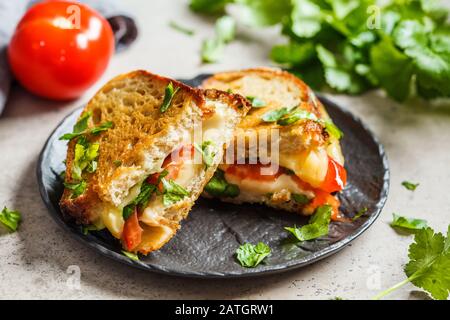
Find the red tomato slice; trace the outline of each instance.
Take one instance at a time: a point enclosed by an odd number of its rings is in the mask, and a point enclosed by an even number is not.
[[[194,150],[195,150],[193,145],[186,145],[171,153],[163,162],[162,168],[168,172],[168,173],[165,177],[166,180],[175,180],[178,176],[181,169],[185,161],[192,158],[194,154]],[[158,182],[160,174],[157,173],[150,176],[146,181],[151,184],[155,184]],[[161,183],[158,185],[159,191],[163,191],[163,187]]]
[[[338,163],[330,157],[328,159],[328,167],[326,176],[324,181],[319,188],[320,189],[329,193],[341,191],[345,187],[347,180],[347,174],[345,168]]]
[[[137,209],[135,211],[125,222],[123,232],[123,241],[127,250],[130,251],[134,250],[141,242],[142,238],[143,229],[140,227],[138,218]]]

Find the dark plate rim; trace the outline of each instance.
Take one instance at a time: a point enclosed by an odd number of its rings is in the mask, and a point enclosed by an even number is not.
[[[53,220],[65,230],[74,235],[77,240],[105,256],[113,259],[121,263],[143,270],[173,276],[192,278],[205,278],[209,279],[222,278],[245,278],[277,274],[283,272],[289,271],[303,267],[323,259],[345,248],[348,244],[356,239],[370,227],[379,216],[387,200],[389,190],[390,174],[389,166],[387,156],[383,146],[378,139],[373,133],[359,118],[322,95],[317,93],[317,96],[325,106],[330,105],[346,115],[368,132],[371,137],[378,148],[378,154],[381,158],[384,171],[383,182],[380,198],[373,212],[369,217],[358,229],[341,240],[304,258],[287,262],[284,265],[276,266],[270,269],[262,270],[252,269],[252,272],[240,273],[233,272],[227,273],[196,272],[198,271],[182,272],[180,271],[132,260],[120,253],[111,250],[96,242],[92,235],[85,235],[80,232],[75,232],[62,217],[61,213],[56,210],[51,201],[44,185],[42,170],[43,161],[46,151],[58,128],[69,118],[75,113],[79,112],[82,107],[76,108],[61,120],[49,136],[39,154],[36,171],[40,195],[45,205],[50,212]]]

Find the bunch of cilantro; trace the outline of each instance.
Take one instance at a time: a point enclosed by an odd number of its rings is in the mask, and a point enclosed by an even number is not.
[[[441,6],[439,0],[387,0],[381,5],[375,0],[190,0],[190,7],[193,11],[209,15],[224,15],[230,6],[236,7],[237,15],[244,24],[255,27],[281,25],[282,34],[289,40],[286,44],[274,46],[270,54],[272,59],[298,76],[315,89],[331,88],[338,92],[353,94],[359,94],[374,88],[383,88],[390,97],[401,102],[416,94],[427,100],[450,97],[450,25],[447,18],[448,10]],[[216,28],[216,41],[204,46],[209,52],[202,52],[204,61],[211,62],[217,60],[226,41],[220,41],[220,28]],[[223,31],[230,34],[230,30]]]

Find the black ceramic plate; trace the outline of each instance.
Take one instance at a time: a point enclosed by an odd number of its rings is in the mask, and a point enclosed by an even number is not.
[[[288,235],[284,230],[284,226],[301,225],[307,223],[307,218],[257,205],[235,205],[222,203],[216,200],[199,199],[175,237],[162,249],[136,261],[131,260],[121,254],[121,245],[105,231],[95,232],[83,235],[81,227],[62,217],[58,204],[63,188],[59,173],[64,170],[63,162],[66,152],[66,143],[57,139],[64,133],[70,132],[82,108],[74,111],[62,121],[48,139],[40,155],[37,170],[37,176],[42,198],[56,222],[82,242],[100,253],[133,267],[174,275],[194,277],[243,277],[275,273],[305,266],[339,251],[365,231],[378,217],[387,197],[389,182],[388,164],[383,148],[366,127],[351,114],[325,98],[320,97],[337,126],[343,130],[342,146],[348,173],[348,183],[345,189],[339,196],[342,204],[341,211],[350,218],[362,208],[368,207],[366,214],[352,223],[332,223],[329,236],[313,241],[296,244],[289,240]],[[234,255],[236,248],[244,242],[256,243],[260,241],[267,243],[272,249],[272,254],[258,267],[249,269],[241,267],[236,261]],[[193,86],[197,86],[204,76],[200,76],[194,79],[183,81]]]

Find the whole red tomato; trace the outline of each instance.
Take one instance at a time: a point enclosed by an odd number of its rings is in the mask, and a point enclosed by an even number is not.
[[[19,23],[11,40],[8,50],[8,56],[11,68],[16,78],[23,86],[36,95],[52,99],[61,100],[77,98],[86,90],[99,79],[105,70],[114,51],[114,37],[110,26],[106,20],[98,13],[86,5],[71,1],[62,1],[58,0],[39,3],[30,8]]]

